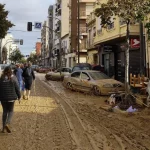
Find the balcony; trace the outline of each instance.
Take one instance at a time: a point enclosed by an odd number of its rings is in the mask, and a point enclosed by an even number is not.
[[[80,27],[80,34],[83,35],[87,35],[87,28],[85,27]]]
[[[78,15],[80,15],[80,19],[86,19],[87,18],[86,13],[86,11],[80,10],[80,14]]]
[[[83,52],[86,50],[86,41],[82,40],[84,41],[81,41],[80,46],[80,51]]]
[[[126,32],[127,28],[126,23],[125,25],[123,21],[120,25],[120,20],[121,19],[117,18],[116,19],[112,25],[111,23],[110,27],[109,25],[107,29],[102,28],[102,30],[98,31],[97,29],[97,33],[97,34],[94,40],[94,44],[102,43],[110,40],[114,40],[119,38],[122,37],[126,37]],[[139,25],[137,24],[133,25],[131,25],[130,28],[130,35],[139,35]],[[99,35],[98,32],[100,33]]]
[[[90,24],[96,21],[96,17],[93,12],[88,16],[87,20],[87,24]]]

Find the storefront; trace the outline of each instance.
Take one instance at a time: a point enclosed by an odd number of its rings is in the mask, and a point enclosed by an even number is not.
[[[125,78],[125,50],[126,49],[122,48],[123,43],[118,43],[115,45],[103,45],[103,47],[101,47],[100,54],[100,63],[104,66],[105,72],[107,75],[116,79],[123,82]],[[140,71],[140,49],[138,48],[134,49],[130,48],[129,55],[129,73],[138,74]]]

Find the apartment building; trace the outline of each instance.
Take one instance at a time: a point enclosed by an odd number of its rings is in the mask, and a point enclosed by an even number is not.
[[[6,37],[2,39],[1,44],[1,51],[0,49],[1,55],[1,59],[2,63],[4,63],[9,64],[10,62],[9,58],[14,49],[14,45],[16,46],[15,47],[15,48],[19,46],[16,45],[17,44],[13,44],[13,41],[14,39],[12,34],[8,34],[5,36]]]
[[[60,65],[61,62],[60,61],[61,45],[61,29],[62,31],[61,24],[61,0],[56,0],[54,5],[53,6],[53,32],[54,30],[53,35],[53,50],[52,54],[53,56],[53,60],[52,67],[56,68],[60,67],[61,63]]]
[[[49,59],[48,64],[50,65],[47,65],[52,67],[53,65],[53,31],[54,33],[53,28],[53,5],[51,5],[48,10],[48,25],[50,29],[49,30],[49,43],[48,41],[49,45],[48,43],[49,55]]]
[[[96,64],[103,65],[105,69],[105,73],[110,76],[114,76],[117,80],[124,81],[125,73],[125,50],[127,45],[126,42],[126,31],[127,27],[125,22],[120,18],[116,18],[116,20],[112,20],[112,24],[111,24],[106,28],[102,28],[101,25],[101,21],[99,17],[95,17],[92,12],[88,17],[87,22],[87,28],[88,37],[87,41],[88,57],[88,62],[92,64]],[[140,30],[138,22],[137,24],[131,25],[130,28],[130,45],[129,58],[130,63],[129,70],[131,73],[135,73],[135,74],[140,72]],[[135,40],[139,44],[135,45],[134,41]]]
[[[47,23],[45,22],[47,21],[44,21],[42,30],[41,31],[41,53],[40,60],[41,58],[40,62],[40,66],[41,65],[45,66],[46,64],[46,27],[45,27]]]
[[[39,56],[41,55],[41,42],[36,42],[36,55]]]
[[[94,13],[95,12],[91,12],[89,16],[88,14],[87,21],[87,43],[86,48],[87,46],[87,62],[93,65],[99,65],[99,60],[100,62],[99,58],[98,53],[99,55],[98,51],[98,47],[95,47],[94,43],[94,39],[96,36],[96,17]],[[100,28],[98,31],[99,32],[101,32]]]
[[[87,35],[86,20],[88,15],[93,11],[93,7],[95,0],[80,0],[78,4],[78,1],[70,0],[69,4],[70,10],[70,39],[71,47],[70,52],[75,54],[74,55],[76,56],[70,59],[73,59],[74,64],[72,66],[76,63],[78,62],[83,63],[87,62],[87,54],[86,43]],[[79,36],[78,36],[78,22],[79,23]],[[79,18],[78,18],[78,9],[79,7]],[[79,43],[79,51],[78,48],[78,41]],[[78,54],[79,56],[79,62],[78,59]],[[79,19],[79,22],[78,21],[78,20]]]

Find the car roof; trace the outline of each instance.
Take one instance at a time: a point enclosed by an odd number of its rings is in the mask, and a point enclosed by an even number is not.
[[[89,70],[76,70],[78,71],[75,71],[72,73],[77,72],[99,72],[101,71]]]

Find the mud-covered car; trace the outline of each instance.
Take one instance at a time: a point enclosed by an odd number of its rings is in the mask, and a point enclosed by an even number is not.
[[[98,71],[90,70],[79,70],[74,72],[68,76],[65,76],[63,81],[63,85],[67,88],[73,90],[85,92],[90,92],[96,95],[110,95],[112,93],[123,92],[124,90],[124,84],[120,82],[109,77],[103,73]]]
[[[63,67],[64,68],[60,68],[54,71],[52,71],[48,72],[45,76],[46,80],[63,80],[64,79],[64,75],[65,76],[71,75],[70,74],[72,70],[71,68]]]
[[[40,68],[39,68],[38,72],[41,73],[47,73],[52,70],[50,67],[42,67]]]

